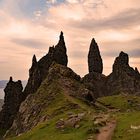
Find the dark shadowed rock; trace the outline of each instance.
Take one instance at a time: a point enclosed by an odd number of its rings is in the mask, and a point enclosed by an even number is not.
[[[106,91],[105,83],[106,81],[106,76],[102,74],[94,72],[90,72],[89,74],[85,75],[82,79],[82,81],[86,86],[89,90],[93,91],[95,99],[96,98],[101,97],[106,95],[107,94]]]
[[[53,117],[57,115],[57,112],[62,112],[60,111],[66,112],[67,110],[66,111],[67,105],[70,111],[74,109],[79,108],[79,105],[75,103],[71,102],[71,99],[73,102],[73,98],[76,98],[92,104],[93,103],[95,102],[94,97],[92,91],[88,90],[85,86],[86,85],[82,84],[80,80],[81,80],[80,76],[75,73],[69,68],[65,66],[59,64],[53,63],[50,67],[48,71],[48,74],[46,78],[41,84],[39,88],[35,94],[30,94],[21,105],[19,111],[15,120],[12,126],[9,130],[6,135],[7,137],[11,135],[18,135],[25,132],[29,131],[39,123],[43,122],[49,119],[49,120],[53,119]],[[49,107],[52,111],[52,105],[56,104],[58,103],[58,108],[60,109],[55,109],[55,112],[52,114],[49,113]],[[62,106],[63,101],[64,102],[64,106]],[[59,105],[60,101],[62,105]]]
[[[107,80],[106,85],[108,92],[109,96],[111,94],[116,94],[120,92],[132,93],[133,94],[139,94],[140,96],[140,75],[137,69],[134,70],[133,68],[129,66],[129,58],[128,54],[127,54],[123,52],[121,52],[117,58],[116,58],[114,63],[113,65],[113,69],[112,73],[108,76]]]
[[[129,59],[128,54],[127,54],[123,52],[121,52],[117,58],[116,58],[114,63],[113,66],[113,73],[116,74],[117,77],[122,71],[122,70],[129,69]]]
[[[96,39],[92,39],[92,43],[91,41],[88,57],[88,64],[89,72],[93,72],[102,73],[103,69],[103,65],[102,60],[100,53],[99,48],[95,40]]]
[[[99,48],[94,38],[93,38],[91,43],[90,46],[88,57],[88,62],[89,74],[85,75],[82,79],[82,82],[85,84],[88,89],[92,90],[95,95],[93,96],[97,97],[95,98],[103,96],[105,93],[104,86],[105,82],[105,78],[106,78],[102,73],[103,69],[103,65],[102,60],[100,53]]]
[[[64,39],[63,32],[61,32],[60,37],[58,44],[54,47],[54,46],[49,48],[49,50],[48,54],[43,57],[37,62],[35,55],[33,56],[32,65],[32,66],[29,71],[29,77],[27,85],[25,88],[24,95],[24,100],[28,94],[33,93],[37,90],[41,83],[46,77],[47,76],[50,65],[54,62],[67,66],[68,61],[66,48]]]
[[[12,77],[10,77],[10,79],[8,83],[7,84],[6,88],[4,90],[5,93],[4,104],[0,113],[0,128],[6,130],[10,128],[16,115],[18,110],[19,110],[19,108],[21,101],[21,97],[23,88],[20,80],[16,82],[13,81]]]
[[[135,69],[136,74],[140,74],[136,66]]]
[[[89,89],[93,91],[93,93],[97,93],[94,96],[97,98],[103,96],[105,96],[117,94],[121,93],[121,92],[134,94],[139,95],[140,95],[140,74],[137,68],[135,68],[135,70],[131,67],[129,65],[129,57],[127,53],[121,52],[114,62],[113,67],[112,73],[108,76],[105,76],[100,73],[95,72],[91,72],[83,77],[82,80],[82,81],[87,87]]]

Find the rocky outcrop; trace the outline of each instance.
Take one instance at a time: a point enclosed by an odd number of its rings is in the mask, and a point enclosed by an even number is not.
[[[128,54],[127,54],[123,52],[121,52],[117,58],[116,58],[114,63],[113,65],[113,69],[112,73],[108,76],[106,84],[107,90],[109,95],[112,94],[110,95],[116,94],[122,92],[134,94],[136,94],[140,95],[140,75],[136,67],[135,71],[132,67],[129,66],[129,58]]]
[[[140,74],[137,68],[135,68],[135,70],[131,67],[129,65],[129,57],[127,53],[121,52],[117,58],[116,58],[114,63],[112,72],[109,76],[105,76],[98,71],[98,72],[91,72],[83,77],[82,80],[82,82],[86,85],[88,89],[92,90],[95,93],[94,97],[98,98],[98,97],[111,95],[118,94],[122,92],[132,94],[140,95]]]
[[[39,88],[36,93],[37,94],[30,94],[26,99],[21,105],[19,111],[15,120],[11,128],[7,133],[6,135],[7,137],[11,135],[18,135],[22,133],[26,132],[34,127],[39,123],[44,121],[51,120],[52,118],[60,113],[66,112],[68,108],[68,110],[78,109],[79,108],[78,104],[74,104],[77,102],[72,103],[75,99],[76,98],[92,104],[95,101],[94,98],[92,91],[88,90],[85,86],[85,85],[80,82],[81,78],[69,68],[65,66],[59,64],[53,63],[49,69],[48,74],[46,78],[41,84]]]
[[[32,61],[32,65],[29,71],[29,77],[27,85],[25,88],[24,95],[24,100],[28,94],[36,92],[42,82],[46,77],[50,66],[53,62],[55,62],[62,65],[67,66],[68,60],[67,56],[67,52],[64,39],[63,32],[61,32],[60,37],[58,44],[54,47],[54,46],[49,48],[49,50],[48,54],[43,57],[37,62],[35,54],[33,57]]]
[[[21,102],[22,92],[23,88],[21,82],[21,81],[14,82],[12,79],[12,77],[10,77],[10,79],[8,83],[7,84],[6,88],[4,90],[5,93],[4,104],[0,113],[0,129],[6,130],[10,128],[13,122],[13,120],[14,120],[18,110],[19,110],[19,107]]]
[[[89,90],[93,91],[95,99],[96,98],[101,97],[106,95],[107,94],[105,84],[106,80],[106,76],[102,74],[94,72],[92,72],[86,75],[82,78],[82,81],[86,86]]]
[[[95,40],[96,39],[92,39],[92,43],[91,41],[88,57],[88,63],[89,73],[92,72],[102,73],[103,69],[103,65],[102,60],[100,53],[99,48]]]
[[[105,95],[105,91],[104,88],[106,76],[102,74],[103,68],[102,58],[101,57],[98,45],[93,37],[91,44],[90,43],[90,47],[88,57],[88,62],[89,74],[85,75],[82,79],[82,81],[86,86],[87,88],[91,90],[95,93],[94,97],[98,98],[96,97],[100,97],[104,95]]]

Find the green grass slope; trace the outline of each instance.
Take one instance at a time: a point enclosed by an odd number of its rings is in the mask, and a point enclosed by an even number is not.
[[[30,95],[22,104],[17,118],[14,124],[10,130],[7,135],[7,139],[10,140],[66,140],[86,140],[91,136],[94,138],[99,126],[94,124],[95,109],[93,105],[89,105],[86,101],[73,97],[81,91],[84,91],[85,87],[79,81],[74,78],[76,75],[69,70],[71,69],[66,68],[61,69],[62,66],[56,65],[51,74],[51,72],[35,94]],[[18,133],[18,136],[15,135]],[[73,78],[72,76],[73,73]]]
[[[94,124],[92,120],[94,114],[94,110],[84,102],[83,102],[78,99],[76,99],[67,95],[63,94],[63,91],[59,91],[59,93],[56,97],[46,109],[45,107],[42,113],[41,111],[42,116],[47,115],[51,116],[52,119],[47,120],[46,122],[40,123],[34,128],[28,132],[23,134],[23,135],[11,138],[8,139],[11,140],[51,140],[49,139],[58,140],[82,140],[86,140],[89,136],[94,134],[94,130],[92,130],[97,128],[97,126],[94,126]],[[68,120],[69,116],[69,114],[76,115],[80,114],[84,114],[84,115],[81,120],[77,123],[77,127],[79,128],[76,128],[70,125],[66,126],[63,128],[62,129],[56,128],[56,123],[60,120]],[[43,89],[39,89],[43,91],[42,93],[47,94],[45,90],[44,92]],[[58,91],[57,86],[55,84],[55,88],[58,93]],[[36,101],[39,102],[41,101]]]
[[[106,106],[106,107],[111,108],[108,110],[111,110],[110,113],[111,116],[115,117],[117,121],[117,125],[112,140],[140,140],[140,97],[135,96],[131,95],[122,94],[118,95],[117,95],[105,97],[100,98],[97,100]]]
[[[99,129],[104,126],[110,121],[115,119],[117,122],[117,124],[112,140],[140,140],[140,97],[124,94],[117,95],[99,98],[94,106],[88,102],[83,99],[78,97],[84,93],[89,92],[85,87],[80,81],[77,75],[73,71],[66,67],[59,65],[54,65],[50,70],[48,75],[45,81],[41,85],[37,92],[28,96],[26,100],[22,104],[18,114],[11,128],[7,134],[6,140],[89,140],[96,140],[96,136],[99,132]]]

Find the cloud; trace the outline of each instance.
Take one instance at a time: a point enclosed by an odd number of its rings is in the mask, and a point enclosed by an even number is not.
[[[57,2],[57,0],[46,0],[46,3],[49,4],[53,4]]]
[[[120,51],[124,51],[130,54],[130,62],[133,67],[137,66],[140,70],[139,60],[140,61],[139,53],[140,53],[139,49],[140,39],[139,41],[140,31],[140,0],[125,0],[118,2],[118,0],[96,0],[29,0],[2,0],[0,3],[0,31],[0,61],[6,63],[1,63],[0,75],[0,79],[7,79],[11,74],[17,79],[27,79],[28,75],[28,70],[31,64],[32,55],[35,54],[37,55],[38,59],[46,53],[48,52],[48,47],[57,44],[59,36],[59,32],[63,30],[68,51],[69,61],[69,66],[82,76],[88,72],[87,60],[87,56],[91,40],[94,36],[99,46],[104,61],[104,73],[107,74],[111,72],[111,68],[114,60],[118,55]]]
[[[45,47],[46,46],[48,45],[44,42],[39,41],[41,40],[29,39],[23,39],[19,38],[15,38],[11,40],[13,42],[19,45],[22,45],[24,47],[28,47],[40,49]]]

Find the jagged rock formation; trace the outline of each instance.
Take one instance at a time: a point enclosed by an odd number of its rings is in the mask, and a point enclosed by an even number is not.
[[[102,60],[100,53],[99,48],[94,38],[93,38],[91,43],[90,46],[88,57],[88,63],[89,73],[92,72],[102,73],[103,69],[103,65]]]
[[[102,96],[106,96],[116,94],[122,92],[140,95],[140,74],[137,68],[134,69],[129,66],[129,58],[127,54],[123,52],[117,57],[113,65],[113,69],[112,73],[108,77],[102,74],[103,69],[103,65],[102,60],[98,46],[94,39],[92,40],[88,56],[88,61],[89,73],[81,79],[80,76],[75,73],[69,68],[67,66],[68,61],[66,48],[63,33],[61,32],[59,41],[57,45],[49,48],[48,54],[42,57],[38,62],[34,54],[32,61],[32,65],[29,71],[29,77],[27,85],[22,93],[23,88],[21,82],[21,81],[14,82],[11,77],[5,89],[5,99],[3,107],[0,113],[0,128],[5,130],[9,129],[6,134],[6,137],[19,135],[30,130],[40,123],[49,120],[53,119],[55,116],[64,114],[67,110],[68,111],[74,110],[76,112],[81,110],[85,112],[85,106],[88,104],[92,105],[95,103],[95,99]],[[80,121],[77,116],[69,119],[57,121],[59,122],[55,125],[59,128],[60,127],[65,127],[68,122],[72,120],[78,120],[71,123],[73,127],[76,127],[76,124],[80,122]],[[82,101],[82,104],[78,103]]]
[[[7,136],[12,135],[17,135],[26,132],[41,122],[52,119],[54,116],[58,115],[58,112],[63,113],[62,111],[66,112],[66,111],[70,109],[70,110],[74,109],[78,107],[75,103],[72,103],[75,97],[76,98],[84,101],[88,101],[90,103],[95,101],[93,95],[92,91],[88,90],[80,81],[80,77],[69,68],[66,67],[59,64],[52,64],[50,68],[49,67],[48,75],[35,94],[30,94],[23,103],[22,103],[16,118],[11,128],[8,133],[7,131]],[[51,109],[51,113],[49,110]]]
[[[113,66],[113,70],[111,74],[107,77],[107,80],[106,85],[108,94],[112,94],[110,95],[116,94],[120,92],[122,92],[134,94],[139,94],[140,96],[140,75],[136,67],[135,71],[132,67],[129,66],[129,58],[128,54],[127,54],[123,52],[121,52],[117,58],[116,58],[114,63]]]
[[[54,46],[49,48],[49,50],[48,54],[43,57],[37,62],[35,54],[33,57],[32,61],[32,65],[29,71],[29,77],[27,85],[25,88],[24,95],[24,100],[28,94],[36,92],[36,91],[39,87],[42,82],[46,77],[50,66],[54,61],[59,64],[61,64],[65,66],[67,66],[68,61],[66,48],[64,39],[63,32],[61,32],[60,37],[58,44],[54,47]]]
[[[21,102],[22,92],[23,88],[20,80],[16,82],[13,81],[11,76],[10,79],[8,83],[7,84],[6,88],[4,90],[5,93],[4,104],[0,113],[0,129],[2,129],[6,130],[10,128],[12,124],[17,112],[19,109],[20,104]]]
[[[140,74],[137,68],[135,68],[135,70],[129,66],[129,55],[123,52],[120,53],[119,57],[116,58],[114,63],[113,65],[113,69],[112,73],[108,76],[105,76],[101,74],[102,70],[102,60],[101,58],[99,49],[97,44],[93,38],[91,45],[90,44],[90,49],[88,57],[89,70],[89,74],[85,75],[82,79],[82,82],[86,85],[88,89],[92,90],[97,95],[93,95],[97,98],[98,97],[112,95],[117,94],[121,92],[129,93],[134,94],[140,95]]]
[[[103,68],[102,58],[101,57],[99,48],[94,38],[93,38],[91,42],[89,51],[88,56],[88,62],[89,74],[85,75],[82,79],[82,82],[86,85],[88,89],[92,90],[92,91],[97,94],[94,95],[96,98],[104,95],[105,89],[104,91],[105,87],[104,87],[106,76],[102,74]]]

